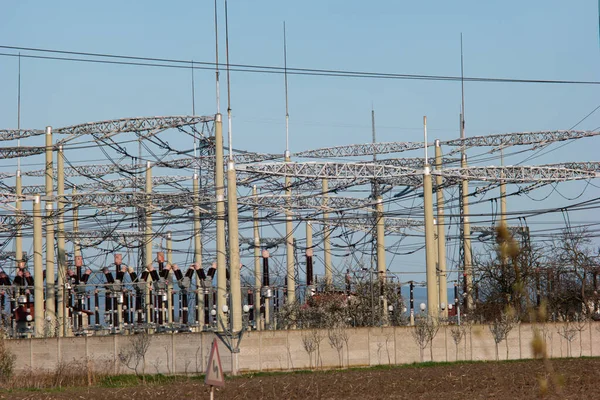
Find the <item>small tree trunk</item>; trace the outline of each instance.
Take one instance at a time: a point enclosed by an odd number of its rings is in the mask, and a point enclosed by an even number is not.
[[[433,358],[433,341],[431,341],[430,344],[430,357],[432,362],[434,361]]]

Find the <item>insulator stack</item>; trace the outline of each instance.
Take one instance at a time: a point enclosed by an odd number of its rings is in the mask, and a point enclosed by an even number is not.
[[[248,290],[247,295],[247,303],[249,307],[249,321],[254,321],[254,309],[253,305],[254,299],[253,292],[252,290]]]
[[[267,287],[270,286],[269,281],[269,253],[266,249],[262,251],[263,263],[263,287]]]
[[[307,286],[312,286],[313,282],[313,249],[310,248],[306,250],[306,282]]]

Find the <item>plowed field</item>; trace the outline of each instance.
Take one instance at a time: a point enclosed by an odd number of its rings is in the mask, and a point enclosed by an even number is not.
[[[526,361],[491,363],[480,363],[369,369],[344,371],[326,371],[248,375],[227,380],[225,387],[215,390],[215,399],[312,399],[437,399],[442,400],[544,398],[579,399],[600,399],[600,359],[565,359],[552,361],[555,381],[561,382],[561,391],[557,396],[551,384],[547,396],[540,396],[540,378],[546,376],[546,370],[542,361]],[[209,390],[199,379],[183,379],[167,384],[149,384],[118,388],[93,387],[71,388],[48,392],[19,391],[0,393],[0,398],[23,399],[130,399],[134,400],[209,399]]]

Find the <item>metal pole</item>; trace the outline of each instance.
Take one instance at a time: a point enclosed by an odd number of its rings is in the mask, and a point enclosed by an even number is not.
[[[261,258],[259,228],[259,216],[258,207],[253,207],[253,228],[254,250],[254,276],[255,280],[254,285],[254,313],[255,325],[257,330],[261,330],[260,305],[261,277]],[[256,184],[253,187],[253,196],[256,197],[258,196]]]
[[[324,212],[323,215],[324,224],[323,225],[323,236],[324,258],[325,280],[325,286],[326,290],[332,289],[333,280],[332,279],[331,247],[330,238],[330,230],[328,220],[329,220],[327,212]],[[328,206],[328,181],[325,177],[322,181],[323,207],[326,210]]]
[[[65,238],[64,217],[64,210],[65,206],[63,197],[64,195],[64,160],[63,145],[58,147],[57,164],[57,193],[58,197],[57,208],[57,233],[58,277],[57,281],[58,295],[58,320],[61,327],[59,330],[59,335],[68,336],[68,328],[66,306],[65,286],[66,268]]]
[[[437,213],[437,255],[439,275],[439,301],[445,303],[446,307],[442,312],[442,316],[446,318],[448,315],[447,271],[446,262],[446,241],[445,232],[444,197],[442,187],[442,176],[438,174],[435,179],[436,179]],[[436,170],[442,170],[442,152],[439,140],[435,140],[435,156]]]
[[[33,208],[33,252],[34,274],[34,319],[35,337],[42,337],[44,332],[44,290],[43,275],[42,236],[42,217],[40,196],[38,195],[34,197]]]
[[[222,116],[218,112],[215,117],[215,176],[216,198],[216,239],[217,263],[217,330],[221,332],[223,327],[219,321],[226,322],[226,316],[223,310],[223,305],[227,305],[226,292],[226,255],[225,232],[225,197],[224,174],[224,155],[222,125]]]
[[[385,248],[385,229],[384,210],[382,197],[378,195],[376,202],[376,211],[377,215],[376,226],[376,249],[377,263],[378,281],[380,289],[380,295],[383,320],[386,325],[387,323],[387,299],[385,295],[386,271]]]
[[[194,219],[194,262],[200,267],[202,267],[202,254],[201,231],[200,209],[199,202],[199,177],[197,173],[194,173],[193,179],[194,207],[193,211]],[[204,324],[204,307],[203,284],[196,273],[196,319],[198,322],[199,328],[201,331]]]

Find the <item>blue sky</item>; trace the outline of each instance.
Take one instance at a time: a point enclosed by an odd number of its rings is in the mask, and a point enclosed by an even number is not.
[[[460,75],[460,33],[464,36],[465,76],[474,77],[600,81],[600,68],[597,1],[588,0],[576,1],[541,0],[492,2],[486,1],[373,1],[339,0],[290,2],[230,0],[229,5],[231,63],[281,66],[283,62],[282,22],[287,21],[288,67],[333,69],[414,74]],[[70,1],[48,2],[26,0],[0,3],[0,41],[2,45],[214,62],[213,1],[114,1],[92,2]],[[460,105],[460,83],[452,82],[358,79],[290,75],[290,151],[371,141],[370,112],[373,104],[377,115],[377,135],[379,141],[409,141],[422,139],[421,116],[428,115],[430,138],[447,139],[457,137]],[[39,128],[134,116],[191,114],[190,71],[182,70],[22,59],[22,127]],[[598,85],[565,85],[465,83],[467,135],[569,128],[599,104]],[[232,72],[232,96],[234,147],[253,151],[282,153],[285,146],[283,76]],[[0,56],[0,128],[16,128],[17,110],[17,58]],[[536,164],[570,160],[598,160],[596,139],[587,139],[529,162]],[[214,72],[196,71],[196,113],[206,115],[215,113]],[[600,111],[579,125],[577,129],[594,129],[600,126]],[[508,208],[525,209],[540,205],[525,200]],[[566,197],[578,194],[582,186],[565,185]],[[221,18],[221,62],[225,60],[223,22]],[[526,156],[522,154],[506,158],[508,164],[521,162]],[[89,160],[91,155],[72,154],[71,160]],[[14,168],[14,161],[0,163],[3,171]],[[547,204],[564,204],[567,200],[552,197]],[[423,254],[417,254],[413,266],[422,262]],[[544,199],[546,191],[532,196]],[[593,188],[585,195],[599,195]],[[226,109],[223,90],[222,113]],[[15,54],[11,49],[0,52]]]

